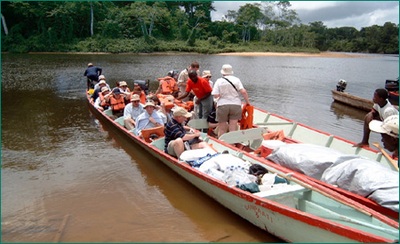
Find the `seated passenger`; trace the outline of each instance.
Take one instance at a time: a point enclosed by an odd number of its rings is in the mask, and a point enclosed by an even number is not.
[[[93,106],[101,111],[107,110],[109,108],[110,104],[106,102],[105,103],[104,97],[110,94],[110,90],[106,87],[102,87],[101,92],[96,100]]]
[[[118,87],[117,87],[113,89],[111,95],[105,97],[105,101],[109,103],[112,110],[112,114],[113,114],[112,118],[115,119],[119,117],[123,116],[125,106],[124,97],[122,96],[120,91]]]
[[[97,83],[94,89],[94,91],[92,95],[91,96],[91,100],[90,98],[91,102],[97,101],[95,100],[99,97],[99,93],[101,93],[101,91],[102,87],[106,87],[110,90],[111,90],[105,80],[100,80],[99,83]]]
[[[173,112],[173,117],[171,121],[167,123],[164,131],[165,137],[165,152],[175,157],[179,158],[185,149],[184,143],[188,142],[190,149],[210,148],[206,142],[201,141],[200,136],[200,132],[198,131],[191,133],[187,133],[187,131],[191,131],[191,127],[184,126],[185,121],[193,115],[187,111],[187,110],[181,107],[176,107]]]
[[[132,95],[135,94],[139,95],[140,99],[140,102],[143,104],[147,103],[146,102],[146,94],[142,89],[138,83],[134,83],[134,87],[132,93]]]
[[[124,95],[125,101],[125,103],[126,105],[130,103],[131,101],[131,92],[126,82],[127,81],[120,81],[118,84],[118,86],[120,90],[120,92]]]
[[[136,119],[136,127],[134,131],[135,135],[141,136],[141,130],[151,128],[153,128],[164,125],[163,121],[161,117],[155,110],[155,104],[152,102],[147,102],[144,106],[145,111],[139,115]]]
[[[99,83],[102,79],[106,85],[107,86],[109,90],[111,90],[110,86],[106,83],[106,79],[104,75],[100,75],[99,78],[99,79],[98,83],[95,84],[94,89],[95,91],[98,87],[99,89]]]
[[[125,127],[129,130],[133,130],[136,124],[135,123],[136,118],[145,111],[143,106],[144,105],[140,104],[140,97],[136,94],[135,94],[131,96],[131,103],[127,104],[124,109],[124,123]]]
[[[387,117],[383,122],[378,120],[372,120],[369,124],[369,129],[372,131],[376,132],[381,133],[382,138],[381,140],[383,144],[384,148],[393,153],[392,158],[394,159],[398,159],[399,138],[398,134],[399,130],[399,115],[394,115]]]

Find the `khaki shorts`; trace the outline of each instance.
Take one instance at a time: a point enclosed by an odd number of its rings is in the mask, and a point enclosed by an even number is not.
[[[241,118],[242,112],[241,105],[221,105],[223,106],[218,106],[216,112],[216,120],[219,122],[227,122],[230,120],[240,120]]]
[[[176,157],[178,156],[176,155],[174,150],[173,145],[172,145],[175,140],[173,140],[169,142],[167,148],[167,152],[168,154],[173,156]]]

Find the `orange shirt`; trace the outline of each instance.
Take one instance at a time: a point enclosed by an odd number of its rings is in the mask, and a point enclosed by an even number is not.
[[[198,99],[202,99],[206,94],[211,92],[212,90],[212,89],[208,81],[208,80],[205,79],[201,77],[198,77],[198,79],[196,83],[195,83],[190,79],[188,79],[186,88],[186,92],[188,92],[193,91],[193,92],[196,96]]]

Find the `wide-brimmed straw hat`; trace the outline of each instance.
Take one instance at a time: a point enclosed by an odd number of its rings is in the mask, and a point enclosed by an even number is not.
[[[398,138],[399,126],[399,115],[392,115],[387,118],[383,121],[373,120],[369,123],[369,126],[370,130],[379,133],[383,133],[393,137]]]
[[[153,102],[149,101],[145,103],[144,108],[145,108],[149,106],[155,107],[155,104]]]
[[[176,107],[173,111],[173,116],[183,116],[187,118],[189,118],[193,115],[192,114],[188,112],[185,108],[181,107],[177,106],[179,107]]]

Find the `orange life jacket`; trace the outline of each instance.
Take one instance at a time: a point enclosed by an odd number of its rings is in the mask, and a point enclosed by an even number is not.
[[[242,117],[240,121],[240,128],[241,130],[246,129],[253,128],[253,116],[254,108],[252,105],[246,104],[242,109]]]
[[[124,97],[122,96],[121,95],[119,99],[117,99],[113,96],[110,96],[110,105],[113,111],[118,111],[124,109],[125,107]]]
[[[108,109],[109,105],[110,107],[110,103],[109,101],[107,102],[102,93],[99,93],[99,98],[101,102],[100,103],[100,107],[101,105],[104,109]]]
[[[177,83],[174,78],[167,76],[166,77],[160,78],[158,78],[161,84],[161,93],[166,95],[170,95],[179,90]]]

